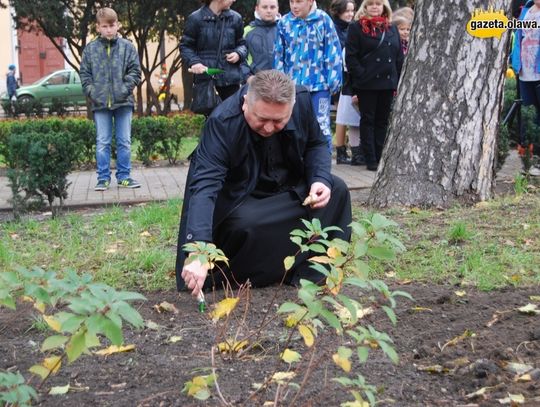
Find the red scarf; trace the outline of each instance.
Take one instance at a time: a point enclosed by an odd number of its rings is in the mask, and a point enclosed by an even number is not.
[[[362,31],[366,34],[368,34],[373,37],[377,36],[377,30],[381,32],[389,30],[389,20],[385,17],[382,16],[378,17],[368,17],[364,16],[359,19],[359,23],[362,27]]]

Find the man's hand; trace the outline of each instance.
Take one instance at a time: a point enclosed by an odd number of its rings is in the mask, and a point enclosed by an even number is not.
[[[206,72],[207,68],[204,64],[200,63],[199,63],[192,65],[188,70],[188,72],[190,72],[194,74],[202,74]]]
[[[331,190],[324,184],[320,182],[316,182],[311,185],[309,196],[311,197],[310,206],[312,209],[316,209],[323,208],[327,205],[330,199],[331,195]]]
[[[203,265],[199,260],[195,260],[184,266],[181,275],[185,282],[187,288],[192,291],[192,295],[196,297],[201,291],[207,275],[208,273],[208,265]]]

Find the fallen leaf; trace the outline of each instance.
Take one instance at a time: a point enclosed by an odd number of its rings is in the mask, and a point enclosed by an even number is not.
[[[451,370],[441,365],[431,365],[429,366],[417,366],[417,370],[421,371],[425,371],[429,373],[447,373]]]
[[[298,352],[290,350],[288,348],[283,351],[281,355],[281,359],[287,363],[291,364],[292,363],[297,362],[301,359],[301,355]]]
[[[338,352],[332,355],[332,358],[335,364],[342,368],[347,373],[351,371],[352,364],[351,363],[350,358],[352,354],[352,350],[348,348],[344,347],[339,347]]]
[[[491,320],[487,323],[486,324],[487,327],[491,327],[492,326],[496,323],[499,322],[499,318],[500,314],[498,311],[494,313]]]
[[[529,382],[533,380],[530,374],[526,373],[528,374],[524,374],[518,377],[515,381],[520,382]]]
[[[182,340],[182,337],[180,336],[172,336],[169,338],[169,342],[171,343],[175,343],[178,342]]]
[[[248,346],[249,342],[247,340],[239,341],[235,341],[231,340],[231,341],[222,342],[217,345],[219,351],[223,353],[236,353]]]
[[[159,330],[160,328],[160,326],[156,323],[150,320],[147,320],[145,323],[146,327],[151,330]]]
[[[532,370],[534,366],[518,363],[514,363],[510,362],[505,365],[505,369],[509,371],[517,374],[522,375]]]
[[[43,360],[41,364],[30,367],[29,371],[40,376],[43,380],[52,374],[55,374],[60,369],[61,365],[61,356],[51,356]]]
[[[467,394],[467,395],[464,396],[468,399],[472,399],[481,396],[485,396],[486,393],[490,390],[494,388],[495,387],[483,387],[475,392]]]
[[[469,337],[473,337],[476,336],[473,332],[469,330],[465,330],[464,333],[452,339],[443,345],[441,349],[441,353],[448,346],[454,346],[461,341]]]
[[[48,394],[51,395],[62,395],[67,394],[70,389],[70,387],[69,382],[68,384],[64,386],[60,386],[52,387]]]
[[[504,244],[508,246],[515,247],[515,243],[512,241],[507,239],[507,240],[504,241]]]
[[[142,237],[150,237],[152,236],[149,232],[145,230],[146,231],[141,232],[140,235]]]
[[[538,310],[538,305],[529,303],[525,306],[521,307],[517,309],[520,313],[531,315],[538,315],[540,314],[540,310]]]
[[[412,283],[414,281],[411,279],[406,279],[398,281],[398,284],[401,285],[408,285]]]
[[[135,349],[135,345],[130,345],[120,346],[112,345],[104,349],[97,351],[94,352],[96,355],[107,356],[112,354],[131,351]]]
[[[529,297],[530,301],[536,302],[540,302],[540,295],[536,296],[537,295],[533,295]]]
[[[455,291],[454,294],[459,297],[467,296],[465,295],[467,294],[466,291]]]
[[[272,377],[272,381],[276,382],[279,384],[283,384],[287,381],[291,380],[295,377],[295,373],[293,372],[275,372]]]
[[[162,303],[154,305],[153,308],[159,313],[167,312],[171,312],[178,315],[179,311],[175,305],[164,301]]]
[[[238,297],[234,298],[232,297],[230,298],[226,298],[215,305],[214,310],[210,314],[214,322],[215,322],[224,316],[228,316],[234,309],[239,301]]]
[[[298,330],[300,334],[303,338],[306,345],[306,346],[310,347],[313,345],[314,341],[314,337],[312,329],[306,325],[302,324],[298,324]]]
[[[428,312],[432,312],[432,309],[424,307],[416,306],[415,307],[411,307],[409,310],[413,312],[422,312],[426,311]]]
[[[411,213],[416,214],[421,213],[421,209],[417,207],[411,207],[409,211]]]
[[[527,230],[530,229],[530,225],[525,223],[523,225],[522,223],[523,230]]]
[[[517,404],[523,404],[525,403],[525,399],[523,395],[519,394],[508,394],[508,397],[503,399],[498,399],[499,404],[509,404],[513,406]]]

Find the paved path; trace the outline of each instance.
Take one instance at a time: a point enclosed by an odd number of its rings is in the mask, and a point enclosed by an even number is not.
[[[132,169],[132,176],[142,184],[142,188],[136,189],[117,188],[114,180],[110,189],[101,193],[93,190],[96,180],[95,171],[81,171],[70,174],[68,178],[71,183],[65,205],[69,207],[80,207],[99,206],[115,204],[131,204],[143,202],[166,200],[172,198],[181,198],[183,194],[188,167],[186,164],[172,167],[136,168]],[[332,173],[342,178],[346,183],[351,191],[357,191],[353,196],[364,196],[371,187],[376,173],[365,170],[365,166],[355,167],[348,165],[333,165]],[[498,182],[511,182],[521,167],[520,160],[516,153],[512,151],[499,173],[497,178]],[[11,193],[6,176],[0,176],[0,210],[4,211],[12,209],[9,203]]]

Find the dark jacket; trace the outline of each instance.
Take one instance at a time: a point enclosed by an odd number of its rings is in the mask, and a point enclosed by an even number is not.
[[[136,49],[130,41],[119,37],[109,40],[103,37],[99,37],[84,48],[80,70],[81,81],[84,92],[92,101],[92,110],[107,109],[113,110],[123,106],[134,106],[133,90],[139,84],[141,77],[141,69]]]
[[[217,87],[240,84],[244,79],[240,66],[247,56],[247,50],[243,36],[243,25],[241,15],[231,9],[222,11],[219,16],[215,15],[208,6],[203,6],[188,17],[180,43],[180,50],[183,63],[190,67],[200,62],[209,68],[222,68],[225,72],[215,76]],[[226,62],[225,55],[232,52],[237,52],[240,57],[240,61],[234,64]],[[194,75],[194,82],[206,81],[208,77],[205,73],[201,75]],[[220,55],[218,55],[219,39],[223,27],[223,35]]]
[[[215,228],[239,205],[246,199],[256,187],[261,169],[260,152],[256,142],[261,138],[250,129],[244,117],[242,107],[247,84],[239,91],[219,105],[207,120],[198,146],[193,155],[187,179],[180,226],[176,272],[181,272],[185,258],[182,246],[186,243],[194,241],[212,241]],[[297,87],[296,100],[290,121],[281,132],[285,157],[294,167],[295,173],[309,185],[318,181],[332,188],[331,162],[326,139],[322,134],[314,113],[309,92],[304,87]]]
[[[7,74],[6,83],[8,95],[10,99],[15,95],[16,95],[16,91],[18,87],[17,80],[13,71],[9,71]]]
[[[346,44],[347,33],[348,27],[350,23],[343,20],[338,17],[331,16],[332,20],[334,23],[335,27],[342,49],[344,49]]]
[[[399,33],[395,26],[390,26],[386,33],[383,41],[379,47],[377,47],[381,39],[382,32],[378,31],[375,37],[363,32],[359,22],[353,22],[349,26],[345,50],[346,58],[346,64],[351,81],[353,90],[387,90],[396,89],[403,64],[404,57],[401,48]]]
[[[255,19],[245,28],[244,33],[249,56],[247,61],[252,75],[262,70],[272,69],[274,57],[274,44],[277,32],[277,21],[271,22],[266,22],[260,19]]]

